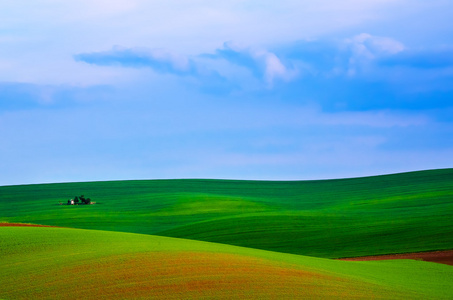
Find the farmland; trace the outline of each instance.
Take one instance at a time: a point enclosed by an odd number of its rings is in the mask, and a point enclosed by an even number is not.
[[[194,239],[295,254],[332,258],[451,249],[453,248],[453,169],[438,170],[361,178],[333,180],[281,182],[263,181],[194,180],[163,180],[74,183],[0,187],[0,222],[18,222],[86,229],[94,229],[149,234]],[[92,198],[96,205],[82,206],[57,205],[62,201],[83,193]]]
[[[399,260],[383,262],[348,262],[272,252],[212,243],[136,234],[61,228],[0,227],[0,248],[2,252],[0,283],[0,297],[7,299],[37,299],[60,298],[112,299],[157,297],[194,299],[206,297],[227,298],[313,298],[340,297],[413,299],[430,297],[446,298],[452,295],[452,291],[444,288],[450,285],[453,274],[452,268],[446,265],[407,260]]]
[[[453,249],[453,168],[360,178],[310,181],[248,181],[191,179],[94,182],[7,186],[0,187],[0,222],[39,224],[64,228],[0,226],[0,269],[0,299],[88,298],[99,299],[160,297],[173,298],[292,298],[419,298],[452,298],[453,292],[449,284],[453,278],[452,266],[413,260],[361,261],[339,261],[331,258],[352,257]],[[97,204],[69,206],[59,203],[80,194],[90,197]]]

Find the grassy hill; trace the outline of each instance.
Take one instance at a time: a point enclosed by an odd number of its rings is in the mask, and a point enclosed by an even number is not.
[[[146,299],[163,297],[167,299],[200,299],[204,298],[229,299],[313,299],[339,298],[388,299],[451,299],[453,295],[451,284],[453,277],[453,267],[445,265],[419,261],[405,260],[362,262],[349,262],[287,254],[219,244],[138,234],[61,228],[0,227],[0,299]]]
[[[442,169],[362,178],[308,181],[240,181],[218,180],[157,180],[72,183],[8,186],[0,187],[0,222],[20,222],[89,229],[96,229],[187,238],[282,252],[329,258],[448,249],[453,249],[453,169]],[[86,206],[69,206],[57,204],[80,194],[90,197],[97,204]]]

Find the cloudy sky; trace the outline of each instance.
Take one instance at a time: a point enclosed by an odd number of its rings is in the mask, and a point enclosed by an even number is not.
[[[170,178],[211,178],[283,180],[354,177],[426,169],[453,167],[453,0],[412,0],[224,1],[84,0],[74,1],[52,0],[0,1],[0,185],[76,181]]]

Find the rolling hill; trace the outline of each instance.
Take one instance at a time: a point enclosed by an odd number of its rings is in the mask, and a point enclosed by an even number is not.
[[[330,258],[449,249],[453,249],[453,168],[359,178],[309,181],[245,181],[223,180],[146,180],[4,186],[0,187],[0,222],[19,222],[85,229],[93,229],[147,234],[192,239],[288,253]],[[84,194],[96,201],[96,205],[76,206],[58,205],[79,194]]]
[[[445,265],[411,260],[378,261],[370,262],[351,262],[294,255],[212,243],[139,234],[62,228],[12,227],[0,227],[0,299],[148,299],[152,298],[183,299],[296,299],[354,298],[373,299],[451,299],[453,292],[451,285],[453,277],[453,267]]]

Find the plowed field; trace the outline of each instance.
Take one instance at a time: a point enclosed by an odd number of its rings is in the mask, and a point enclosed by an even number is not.
[[[447,250],[443,251],[422,252],[416,253],[394,254],[385,255],[373,256],[358,257],[350,258],[344,258],[340,260],[348,261],[361,261],[382,260],[405,259],[421,260],[424,261],[440,263],[449,265],[453,266],[453,250]]]

